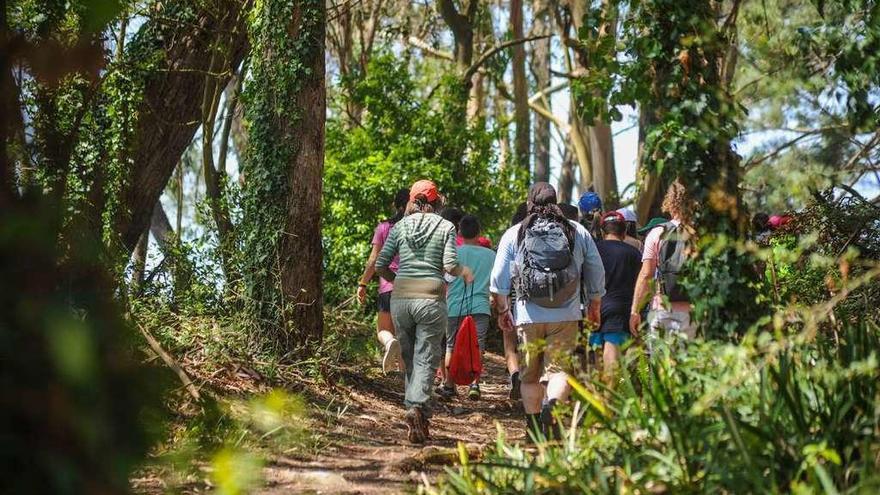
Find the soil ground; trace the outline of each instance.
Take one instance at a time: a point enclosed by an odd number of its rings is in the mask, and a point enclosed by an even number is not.
[[[424,446],[411,445],[406,440],[406,430],[403,420],[403,380],[400,374],[382,375],[372,370],[364,376],[350,373],[334,386],[339,419],[328,433],[332,445],[315,457],[305,459],[282,457],[272,459],[264,470],[265,482],[260,494],[315,493],[377,494],[414,492],[419,484],[434,481],[445,465],[452,465],[457,458],[456,448],[459,441],[465,442],[470,452],[478,452],[483,446],[494,442],[497,432],[496,423],[505,429],[507,436],[514,439],[522,438],[524,433],[519,404],[507,400],[508,378],[503,357],[487,352],[484,361],[485,372],[481,401],[471,401],[466,398],[466,387],[458,387],[459,396],[449,401],[440,402],[431,423],[431,440]]]

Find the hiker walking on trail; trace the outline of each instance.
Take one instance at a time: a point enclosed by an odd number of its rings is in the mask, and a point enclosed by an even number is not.
[[[599,222],[602,209],[602,203],[601,199],[597,193],[591,191],[587,191],[581,195],[578,201],[578,208],[581,214],[581,223],[593,237],[594,241],[601,239],[601,231],[599,227]]]
[[[403,364],[401,357],[399,341],[395,338],[394,326],[390,311],[390,302],[393,283],[385,278],[380,276],[377,301],[377,336],[384,349],[382,367],[384,372],[401,369]],[[404,217],[405,210],[409,199],[409,190],[400,188],[394,198],[393,205],[396,211],[392,217],[379,223],[375,228],[372,240],[372,250],[366,263],[364,271],[360,278],[356,295],[359,304],[363,305],[366,301],[368,284],[376,273],[375,262],[393,226]],[[398,257],[394,257],[388,268],[395,273],[398,267]]]
[[[516,332],[510,331],[502,331],[504,353],[509,376],[509,384],[508,399],[516,401],[521,399],[521,389],[519,359],[519,340]],[[510,294],[503,296],[490,292],[490,302],[497,315],[499,307],[508,308],[512,308],[511,301],[516,299],[513,287]],[[527,215],[527,202],[522,202],[518,206],[514,214],[511,219],[510,226],[512,227],[520,224]]]
[[[619,357],[620,348],[629,338],[629,317],[635,285],[641,266],[641,254],[638,249],[626,242],[627,222],[624,216],[616,210],[603,214],[600,224],[605,238],[596,244],[605,270],[605,287],[606,291],[601,304],[601,323],[597,330],[591,333],[589,341],[591,347],[602,353],[603,368],[606,378],[611,377]]]
[[[630,318],[630,330],[633,336],[638,336],[642,317],[640,312],[643,305],[649,303],[647,344],[649,353],[653,350],[654,343],[661,333],[692,339],[697,331],[690,318],[691,303],[678,284],[679,273],[693,251],[694,230],[691,224],[692,204],[688,191],[680,181],[676,180],[669,187],[662,203],[662,210],[672,216],[672,220],[654,227],[648,234],[645,240],[641,267],[634,292]]]
[[[626,243],[636,248],[641,253],[643,250],[643,242],[637,238],[637,214],[630,208],[621,208],[616,211],[622,215],[626,222],[625,238],[622,240]],[[603,231],[603,235],[607,237],[607,233]]]
[[[456,229],[452,224],[434,213],[442,207],[443,202],[434,183],[428,180],[419,180],[410,188],[407,215],[393,227],[376,261],[376,269],[380,275],[394,282],[390,303],[391,313],[400,343],[405,370],[405,406],[407,410],[405,417],[409,442],[422,444],[429,436],[429,419],[431,415],[433,378],[440,363],[440,347],[447,323],[446,284],[443,278],[444,273],[461,277],[464,283],[473,283],[473,272],[459,263],[455,245]],[[389,268],[395,256],[400,256],[397,274]]]
[[[463,242],[458,248],[458,261],[473,271],[474,277],[473,284],[467,285],[461,277],[455,278],[449,285],[447,294],[448,320],[444,366],[447,371],[444,382],[436,390],[437,394],[446,399],[456,395],[456,388],[448,371],[456,341],[456,334],[464,318],[471,314],[476,325],[480,355],[485,352],[491,312],[489,296],[489,282],[496,252],[480,245],[480,233],[481,229],[479,221],[476,216],[466,215],[459,222],[459,234]],[[476,400],[480,399],[479,376],[469,386],[468,399]]]
[[[571,356],[576,346],[578,323],[581,319],[581,290],[589,302],[588,316],[594,323],[599,324],[601,298],[605,290],[605,274],[599,254],[589,233],[578,223],[565,218],[557,205],[556,192],[549,183],[539,182],[532,185],[528,193],[527,217],[519,224],[508,229],[501,238],[492,273],[490,289],[498,301],[499,326],[508,333],[515,328],[522,340],[524,367],[521,371],[521,391],[528,429],[534,438],[558,436],[558,426],[553,414],[556,403],[566,401],[570,391],[567,371],[573,367]],[[507,296],[515,286],[515,316],[505,304]]]

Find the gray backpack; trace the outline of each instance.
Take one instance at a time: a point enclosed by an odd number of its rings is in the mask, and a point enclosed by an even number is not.
[[[513,278],[516,296],[520,299],[529,301],[543,307],[556,308],[564,305],[575,296],[580,285],[580,271],[573,257],[573,241],[569,240],[562,225],[554,220],[538,219],[529,227],[521,226],[517,251],[515,259],[516,271]]]
[[[689,300],[678,282],[679,277],[688,258],[689,247],[692,242],[690,233],[681,225],[677,225],[671,222],[660,225],[664,230],[660,240],[658,257],[657,276],[662,294],[666,295],[671,302],[685,302]]]

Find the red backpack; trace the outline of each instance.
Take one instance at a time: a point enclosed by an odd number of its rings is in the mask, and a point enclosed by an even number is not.
[[[475,321],[472,315],[467,315],[461,322],[456,337],[449,368],[450,379],[457,385],[468,385],[473,383],[483,371]]]

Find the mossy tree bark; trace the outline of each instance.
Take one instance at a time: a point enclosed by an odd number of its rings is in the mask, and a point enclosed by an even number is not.
[[[251,18],[250,35],[252,46],[252,82],[246,87],[245,100],[250,129],[247,156],[244,164],[243,219],[241,229],[244,245],[244,280],[250,306],[256,318],[256,338],[286,354],[302,354],[319,343],[323,333],[322,290],[321,282],[323,258],[320,226],[326,107],[324,49],[326,14],[323,0],[266,0],[258,4]]]

